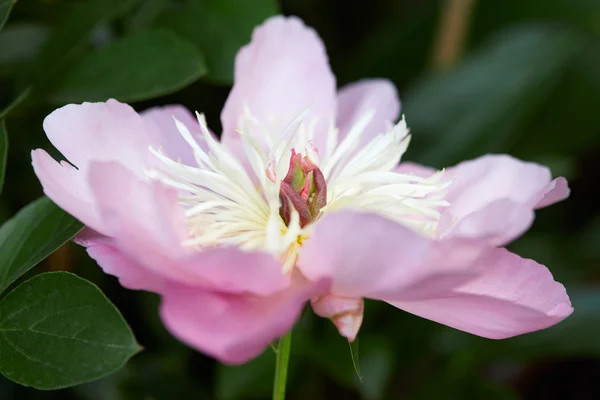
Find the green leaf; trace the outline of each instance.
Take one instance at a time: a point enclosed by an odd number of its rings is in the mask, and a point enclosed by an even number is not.
[[[19,23],[10,25],[0,33],[0,49],[3,49],[0,53],[0,66],[1,64],[3,73],[6,65],[10,66],[21,63],[29,60],[35,56],[43,43],[47,39],[49,31],[45,26],[32,23]]]
[[[463,64],[453,71],[434,74],[417,84],[405,99],[405,113],[415,139],[410,154],[420,162],[437,166],[447,166],[463,159],[477,156],[483,153],[505,151],[512,140],[517,127],[528,117],[537,110],[560,80],[566,67],[581,48],[580,38],[571,32],[541,25],[522,26],[505,32],[483,45],[480,51],[471,55]]]
[[[49,38],[41,48],[35,62],[34,77],[34,83],[37,89],[45,89],[52,86],[56,76],[62,74],[68,66],[72,64],[73,60],[88,44],[93,31],[128,11],[135,4],[135,0],[90,0],[79,2],[73,2],[58,22],[54,24],[54,29],[51,33]]]
[[[127,22],[127,28],[130,30],[135,30],[143,28],[149,28],[162,12],[169,2],[166,0],[145,0],[140,2],[137,8],[130,16]]]
[[[0,0],[0,30],[1,30],[8,19],[10,12],[16,1],[17,0]]]
[[[68,272],[56,272],[37,275],[16,288],[0,302],[0,372],[6,377],[20,384],[41,389],[58,389],[97,379],[121,368],[129,358],[141,350],[125,320],[114,306],[94,284]]]
[[[4,120],[0,120],[0,194],[1,196],[4,183],[6,168],[7,159],[8,153],[8,136],[6,131],[5,122]]]
[[[179,9],[165,16],[161,23],[198,45],[206,57],[209,72],[206,78],[211,81],[222,84],[231,84],[233,80],[234,59],[237,52],[241,47],[249,42],[253,28],[260,24],[269,17],[278,13],[277,0],[254,0],[250,8],[246,0],[207,0],[205,1],[188,1]]]
[[[82,224],[58,207],[46,197],[42,197],[26,206],[0,228],[0,293],[4,291],[10,284],[69,240],[83,228]]]
[[[104,101],[111,97],[127,102],[144,100],[172,93],[190,84],[206,73],[203,55],[190,43],[167,30],[149,30],[135,33],[120,40],[87,56],[70,71],[56,93],[52,94],[52,101],[59,103],[75,103],[85,101]]]

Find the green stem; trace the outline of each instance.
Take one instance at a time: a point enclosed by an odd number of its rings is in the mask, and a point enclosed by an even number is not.
[[[273,400],[285,400],[286,383],[290,356],[291,343],[292,337],[292,332],[290,331],[279,340],[278,348],[276,358],[276,366],[273,393]]]

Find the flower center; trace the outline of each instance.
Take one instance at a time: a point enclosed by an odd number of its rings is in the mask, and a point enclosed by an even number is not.
[[[288,226],[291,221],[291,210],[294,209],[299,215],[299,222],[301,227],[304,227],[315,220],[319,215],[322,208],[326,205],[327,199],[327,188],[325,179],[320,169],[307,157],[298,153],[293,148],[288,172],[286,176],[280,184],[280,199],[281,205],[279,213],[283,220]]]
[[[407,146],[410,137],[404,120],[371,138],[366,137],[366,129],[374,113],[366,114],[340,139],[336,128],[332,124],[328,132],[319,132],[320,140],[313,128],[303,125],[304,112],[280,131],[261,125],[246,109],[246,117],[240,125],[235,151],[214,138],[208,130],[204,117],[197,114],[201,136],[194,137],[185,125],[175,119],[177,128],[194,153],[196,165],[185,165],[166,156],[158,149],[149,149],[160,161],[146,171],[149,178],[159,180],[179,191],[179,201],[189,221],[190,238],[184,244],[200,249],[221,246],[236,246],[243,249],[268,251],[284,260],[284,271],[293,268],[302,242],[310,236],[311,225],[324,213],[347,209],[373,212],[408,226],[425,235],[434,236],[442,207],[448,204],[444,199],[446,183],[442,171],[426,178],[393,172]],[[321,152],[312,144],[317,141],[322,144]]]

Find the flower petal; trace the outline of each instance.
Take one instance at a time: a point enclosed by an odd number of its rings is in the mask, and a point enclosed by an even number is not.
[[[364,311],[364,300],[361,298],[354,298],[339,296],[330,293],[325,295],[316,297],[310,300],[313,309],[316,314],[322,317],[331,319],[334,324],[338,329],[340,335],[346,338],[350,341],[354,341],[362,324]]]
[[[239,135],[236,131],[245,116],[245,106],[258,121],[259,126],[272,128],[277,134],[310,105],[310,110],[304,120],[307,126],[318,121],[317,130],[325,130],[335,115],[335,78],[330,69],[325,48],[317,33],[295,17],[276,16],[271,18],[254,30],[251,43],[240,50],[236,56],[234,85],[221,114],[223,128],[222,141],[232,148],[236,148]]]
[[[449,186],[446,200],[451,204],[445,210],[437,233],[442,237],[460,234],[465,229],[455,226],[464,221],[469,227],[469,237],[488,236],[494,245],[504,245],[526,230],[531,222],[531,216],[527,217],[527,209],[533,210],[537,203],[544,206],[565,198],[569,193],[563,178],[551,182],[551,174],[548,168],[534,163],[524,162],[507,155],[487,155],[477,159],[461,163],[454,167],[448,168],[446,176],[453,183]],[[495,229],[499,234],[489,235]],[[501,224],[494,227],[488,224]]]
[[[95,260],[105,273],[116,276],[123,287],[134,290],[144,290],[157,293],[161,293],[165,282],[165,278],[141,266],[119,251],[113,239],[103,236],[86,228],[73,239],[79,244],[87,248],[88,255]]]
[[[145,110],[140,114],[144,121],[148,133],[160,147],[161,150],[165,155],[174,160],[180,160],[183,164],[191,166],[197,166],[191,146],[187,143],[177,129],[174,119],[176,119],[185,125],[203,150],[208,151],[208,146],[202,138],[199,124],[196,118],[184,107],[180,105],[168,105],[170,106],[155,107]]]
[[[400,110],[400,103],[397,91],[393,83],[387,80],[381,79],[368,79],[349,84],[345,86],[338,92],[337,102],[337,126],[339,130],[340,139],[344,137],[358,120],[369,112],[375,112],[371,121],[366,127],[362,137],[365,144],[378,134],[387,132],[392,128],[395,121],[399,118]]]
[[[555,179],[545,186],[538,195],[539,199],[534,207],[537,209],[542,208],[563,200],[567,198],[570,194],[570,190],[567,182],[565,178],[560,177]]]
[[[298,266],[302,273],[311,281],[329,277],[332,281],[332,294],[348,297],[362,297],[379,299],[392,296],[396,298],[402,296],[412,297],[421,295],[422,291],[435,290],[448,286],[453,287],[463,282],[472,275],[467,269],[470,261],[478,256],[480,246],[464,246],[459,242],[449,242],[435,243],[417,234],[404,226],[375,214],[345,211],[327,215],[317,222],[310,236],[303,245],[299,257]],[[447,251],[452,247],[456,247],[454,252]]]
[[[246,295],[233,295],[207,291],[196,287],[177,284],[170,285],[165,292],[161,306],[161,316],[168,329],[183,342],[228,364],[241,364],[258,355],[275,339],[289,331],[299,316],[307,300],[311,297],[327,290],[327,283],[321,282],[316,284],[299,279],[294,279],[295,284],[288,289],[268,297],[261,297]]]
[[[145,128],[144,121],[130,106],[111,99],[105,103],[94,103],[72,104],[59,108],[46,117],[43,124],[45,132],[52,143],[65,157],[81,171],[86,171],[91,161],[115,161],[127,167],[141,179],[147,179],[142,166],[150,164],[151,153],[147,150],[149,145],[157,146],[152,141]]]
[[[289,276],[282,273],[281,263],[269,254],[260,252],[250,252],[235,248],[219,248],[199,252],[192,248],[185,248],[182,244],[187,237],[187,230],[184,217],[178,205],[176,193],[157,182],[141,182],[122,165],[114,163],[93,163],[90,169],[90,180],[104,224],[109,230],[108,235],[113,238],[118,249],[154,273],[181,283],[197,285],[216,290],[232,293],[240,293],[249,292],[261,295],[268,295],[288,287],[290,283]]]
[[[571,314],[573,310],[563,285],[554,281],[549,271],[543,266],[531,260],[521,258],[505,249],[490,249],[486,256],[481,258],[477,267],[481,276],[449,292],[445,290],[426,298],[413,301],[388,301],[393,305],[406,311],[420,316],[476,335],[494,339],[501,339],[549,327],[559,322]]]
[[[102,234],[114,238],[120,250],[140,264],[162,275],[175,279],[190,275],[180,265],[173,265],[173,261],[185,257],[190,253],[181,245],[187,237],[184,212],[179,208],[175,191],[155,181],[147,182],[140,181],[130,170],[117,163],[93,162],[90,167],[89,180],[104,227]]]
[[[424,166],[414,163],[410,162],[401,162],[394,170],[394,172],[422,177],[428,177],[437,172],[434,168]]]
[[[34,171],[41,183],[45,194],[60,207],[79,220],[86,225],[98,230],[102,230],[102,222],[95,206],[95,200],[87,182],[85,175],[68,163],[64,161],[60,163],[56,162],[45,150],[38,149],[31,152]]]
[[[467,215],[463,219],[457,220],[453,220],[454,216],[448,212],[443,213],[438,226],[438,231],[444,233],[439,237],[442,239],[446,237],[477,238],[485,238],[489,244],[497,246],[505,245],[528,230],[532,224],[534,219],[534,213],[531,207],[523,205],[507,199],[501,199],[492,202],[482,209],[473,212]]]
[[[188,258],[181,263],[197,277],[201,279],[204,285],[218,291],[230,293],[251,293],[263,296],[269,295],[287,288],[290,284],[290,274],[284,274],[282,264],[271,255],[267,253],[246,251],[232,247],[220,248],[199,252]]]

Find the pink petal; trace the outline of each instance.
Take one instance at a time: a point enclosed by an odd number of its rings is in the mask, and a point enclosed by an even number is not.
[[[199,252],[188,258],[182,260],[182,264],[200,280],[204,286],[227,293],[251,293],[263,296],[267,296],[287,288],[291,284],[290,274],[284,274],[282,264],[270,254],[266,253],[245,251],[238,248],[230,247],[228,248],[220,248]]]
[[[367,142],[378,134],[387,132],[399,117],[400,109],[400,103],[397,91],[393,83],[387,80],[379,79],[367,79],[344,86],[338,93],[337,125],[339,129],[340,138],[343,138],[357,121],[369,112],[375,112],[371,121],[363,133],[363,143]]]
[[[487,155],[477,159],[461,163],[447,170],[447,179],[451,179],[453,183],[449,186],[446,199],[451,205],[444,210],[443,222],[437,231],[441,236],[458,235],[465,229],[454,225],[464,222],[469,226],[468,237],[488,236],[493,244],[500,245],[507,243],[526,230],[531,222],[531,216],[527,217],[527,209],[532,210],[539,201],[542,207],[567,196],[566,181],[559,177],[558,186],[554,191],[555,183],[551,182],[551,174],[548,168],[534,163],[524,162],[507,155]],[[490,235],[491,230],[496,230],[498,234]]]
[[[274,340],[289,331],[299,316],[307,300],[311,297],[327,290],[327,284],[323,282],[315,284],[297,279],[289,289],[267,297],[261,297],[246,295],[234,295],[208,291],[194,287],[175,284],[168,287],[164,294],[161,309],[161,316],[168,329],[183,342],[228,364],[241,364],[258,355]]]
[[[105,273],[117,277],[122,286],[134,290],[143,290],[157,293],[161,292],[164,286],[165,278],[138,264],[132,260],[118,249],[114,239],[100,234],[88,228],[84,228],[74,239],[75,242],[85,247],[91,258],[95,260]]]
[[[140,114],[144,121],[148,133],[160,147],[164,154],[174,160],[180,160],[184,164],[192,166],[197,165],[191,146],[185,141],[175,125],[174,119],[176,119],[185,125],[196,140],[201,148],[208,152],[208,146],[202,138],[199,124],[196,118],[185,107],[178,105],[169,105],[171,106],[155,107],[151,108],[144,111]]]
[[[234,149],[239,147],[237,130],[244,116],[246,106],[259,122],[260,126],[269,127],[274,132],[279,132],[310,105],[310,110],[304,120],[306,126],[317,123],[316,129],[321,133],[316,135],[317,139],[324,136],[324,131],[335,116],[335,78],[330,69],[325,48],[320,38],[314,30],[305,26],[301,20],[295,17],[276,16],[271,18],[254,30],[251,43],[240,50],[236,56],[234,85],[221,114],[223,128],[222,141]],[[251,129],[262,129],[255,126]]]
[[[357,335],[363,320],[364,306],[364,300],[361,298],[352,298],[339,296],[332,294],[327,294],[311,299],[311,304],[313,309],[316,314],[322,317],[331,319],[334,324],[338,329],[340,335],[346,338],[350,341],[354,341]]]
[[[206,250],[200,252],[192,248],[185,248],[182,244],[187,237],[187,225],[175,193],[157,182],[148,183],[139,181],[123,166],[113,163],[93,163],[90,169],[90,180],[105,226],[109,227],[109,236],[113,237],[119,250],[154,273],[181,283],[200,286],[230,293],[240,293],[249,292],[261,295],[268,295],[288,287],[290,283],[289,276],[282,273],[282,267],[280,262],[267,253],[243,251],[237,248],[222,248]]]
[[[34,171],[41,183],[45,194],[60,207],[85,224],[98,230],[102,230],[102,221],[95,207],[95,200],[87,183],[85,175],[71,165],[66,162],[57,163],[45,150],[38,149],[31,152]]]
[[[443,213],[439,223],[438,231],[443,233],[440,238],[450,237],[473,238],[485,238],[488,243],[497,246],[505,245],[528,230],[532,224],[534,219],[534,212],[530,207],[517,203],[507,199],[500,199],[492,202],[482,209],[475,211],[459,220],[453,220],[454,216],[448,212]]]
[[[344,211],[326,215],[317,222],[309,238],[302,247],[298,262],[299,269],[310,280],[328,278],[332,280],[332,293],[340,296],[351,297],[383,298],[392,296],[396,298],[404,296],[409,297],[422,295],[424,290],[438,290],[445,286],[454,287],[471,277],[472,273],[466,270],[469,266],[469,262],[480,254],[479,246],[463,246],[460,242],[452,243],[435,243],[415,233],[402,225],[374,214]],[[454,247],[456,252],[450,252]],[[439,258],[442,262],[436,262]]]
[[[120,250],[138,263],[161,275],[175,279],[188,275],[193,276],[178,265],[173,265],[173,261],[187,256],[190,252],[181,245],[187,237],[187,231],[185,217],[177,202],[177,195],[173,189],[168,188],[157,182],[145,182],[138,180],[136,176],[121,164],[94,162],[90,167],[89,180],[105,230],[100,233],[114,238]]]
[[[536,210],[537,209],[545,207],[568,198],[570,191],[568,184],[565,178],[559,177],[550,182],[548,185],[546,185],[536,197],[539,199],[535,205]]]
[[[91,161],[115,161],[125,166],[141,179],[147,179],[142,166],[147,165],[152,156],[148,149],[149,144],[158,147],[152,141],[146,130],[143,120],[130,106],[111,99],[105,103],[84,103],[80,105],[71,104],[58,109],[46,117],[43,124],[45,132],[52,143],[65,157],[81,171],[86,171]]]
[[[486,256],[480,259],[476,268],[482,276],[450,291],[444,290],[435,295],[431,293],[429,297],[413,301],[388,301],[392,305],[419,316],[477,335],[494,339],[501,339],[549,327],[559,322],[571,314],[573,310],[563,285],[554,281],[549,271],[543,266],[531,260],[523,259],[503,249],[490,249]]]
[[[409,162],[401,162],[399,166],[395,168],[394,172],[405,174],[412,175],[420,177],[428,177],[436,173],[436,169]]]

